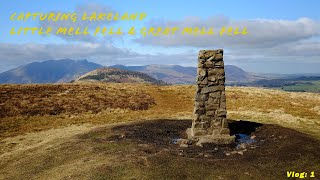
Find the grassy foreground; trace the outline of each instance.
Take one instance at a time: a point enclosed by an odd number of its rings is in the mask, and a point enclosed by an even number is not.
[[[317,179],[320,174],[318,170],[320,162],[320,95],[309,93],[296,93],[258,88],[238,87],[226,87],[228,118],[232,119],[253,121],[268,124],[277,124],[288,128],[271,125],[264,125],[255,132],[256,140],[256,148],[248,148],[241,154],[226,155],[226,151],[233,152],[219,147],[216,152],[209,148],[205,151],[191,151],[171,143],[172,139],[185,136],[185,129],[191,126],[195,87],[190,85],[160,86],[141,84],[62,84],[58,85],[0,85],[0,106],[1,110],[0,127],[0,179],[228,179],[285,179],[288,171],[315,172]]]

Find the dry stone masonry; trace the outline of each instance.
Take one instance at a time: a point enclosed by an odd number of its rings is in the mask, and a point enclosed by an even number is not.
[[[197,87],[195,99],[194,112],[194,118],[192,123],[192,127],[187,130],[188,138],[194,140],[198,141],[198,144],[206,143],[227,144],[234,142],[234,137],[229,135],[229,131],[227,122],[226,117],[227,113],[226,108],[225,81],[225,75],[223,57],[223,52],[222,48],[217,50],[200,50],[198,58]]]

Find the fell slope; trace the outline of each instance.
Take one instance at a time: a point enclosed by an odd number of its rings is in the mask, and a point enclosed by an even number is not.
[[[195,82],[196,77],[197,73],[197,68],[195,67],[187,67],[176,65],[156,65],[136,66],[131,66],[115,65],[109,67],[115,68],[119,68],[119,69],[135,71],[141,72],[149,75],[155,78],[171,84],[194,84]],[[255,80],[257,78],[256,77],[236,66],[232,65],[226,65],[225,67],[226,79],[226,83],[229,84],[236,84]]]
[[[60,60],[50,60],[42,62],[35,62],[22,66],[16,68],[2,73],[0,73],[0,84],[14,84],[47,83],[55,83],[68,82],[88,72],[98,68],[103,67],[101,65],[83,60],[77,61],[69,59],[64,59]]]

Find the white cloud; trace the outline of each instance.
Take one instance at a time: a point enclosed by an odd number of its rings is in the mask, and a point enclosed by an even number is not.
[[[182,35],[179,33],[169,36],[153,36],[139,37],[133,41],[143,45],[167,47],[189,47],[198,49],[206,49],[225,48],[225,58],[226,62],[238,64],[252,62],[261,64],[271,62],[285,62],[289,64],[293,62],[298,62],[319,63],[320,59],[320,22],[307,18],[301,18],[294,20],[281,20],[263,19],[241,20],[234,20],[224,16],[215,16],[206,19],[202,19],[197,17],[188,17],[182,20],[178,21],[153,20],[147,23],[146,26],[159,27],[179,27],[180,29],[186,27],[213,27],[219,29],[224,26],[229,27],[246,27],[249,33],[243,36],[238,36],[200,35],[196,36],[190,35]]]
[[[242,27],[247,27],[249,34],[244,36],[229,37],[227,36],[189,36],[177,34],[170,36],[161,36],[155,37],[151,36],[141,37],[134,40],[134,42],[144,45],[149,45],[156,50],[156,46],[165,47],[179,47],[194,50],[180,53],[170,54],[161,53],[154,55],[144,53],[143,49],[137,53],[128,49],[115,47],[109,43],[102,42],[91,36],[58,36],[69,41],[81,41],[76,43],[70,42],[63,44],[36,44],[32,43],[20,44],[0,43],[0,72],[25,64],[36,61],[43,61],[53,59],[62,59],[66,58],[75,59],[84,59],[105,65],[119,64],[130,65],[161,64],[177,64],[189,66],[196,65],[198,50],[206,48],[207,49],[224,48],[225,52],[224,57],[226,64],[236,64],[240,66],[246,64],[252,68],[260,66],[259,71],[271,71],[273,68],[269,66],[280,64],[282,68],[287,64],[289,68],[283,70],[283,72],[287,72],[295,66],[300,68],[302,63],[309,63],[309,66],[305,66],[304,72],[308,72],[315,64],[319,64],[320,56],[320,22],[307,18],[300,18],[296,20],[272,20],[264,19],[242,20],[234,20],[224,16],[215,16],[206,19],[202,19],[197,17],[188,17],[180,21],[152,20],[145,25],[148,27],[210,27],[219,28],[223,26]],[[104,12],[113,11],[110,7],[92,4],[75,8],[77,12]],[[53,26],[56,28],[60,26],[71,26],[71,22],[65,22],[59,21],[53,24],[41,22],[43,26]],[[87,22],[78,21],[76,26],[83,27],[88,26],[95,27],[101,22],[86,24]]]
[[[90,43],[63,44],[38,44],[30,43],[24,44],[20,44],[0,43],[0,71],[9,70],[7,69],[13,68],[20,65],[30,63],[36,61],[42,61],[54,59],[64,59],[68,58],[73,59],[95,59],[106,62],[111,61],[120,57],[126,57],[135,54],[126,49],[122,49],[115,47],[111,45],[106,45]]]
[[[54,59],[84,59],[104,65],[111,65],[115,64],[132,65],[163,64],[176,64],[186,66],[196,66],[197,60],[198,49],[171,54],[157,53],[159,54],[147,54],[137,53],[130,50],[116,47],[110,44],[89,43],[61,44],[36,44],[32,43],[24,44],[20,44],[0,43],[0,72],[14,68],[21,65],[37,61],[42,61]],[[320,64],[319,59],[319,43],[309,42],[305,42],[300,45],[290,47],[290,46],[282,48],[288,48],[287,53],[294,53],[291,57],[286,56],[276,49],[272,51],[266,52],[260,51],[256,52],[246,51],[234,51],[226,50],[224,56],[225,63],[237,65],[243,67],[247,70],[257,72],[275,72],[279,73],[310,72],[319,72],[318,68]],[[308,52],[310,48],[315,48],[312,54],[315,56],[308,56]],[[273,54],[273,56],[267,55],[269,54]]]
[[[87,43],[63,44],[33,44],[35,43],[20,44],[0,43],[0,72],[14,68],[21,65],[37,61],[43,61],[55,59],[84,59],[104,65],[111,65],[115,64],[134,65],[157,64],[171,64],[192,65],[196,65],[196,52],[187,52],[175,54],[160,54],[154,55],[137,53],[124,48],[118,48],[110,44]]]
[[[185,27],[204,27],[208,28],[212,27],[217,30],[215,35],[200,35],[196,36],[190,35],[183,35],[179,32],[174,35],[166,36],[148,36],[135,39],[135,42],[142,44],[156,46],[182,46],[199,47],[203,48],[207,47],[212,48],[212,47],[231,48],[268,48],[283,44],[302,40],[314,37],[320,35],[320,22],[307,18],[300,18],[296,20],[277,20],[263,19],[241,20],[234,20],[224,16],[216,16],[205,19],[194,17],[188,17],[180,21],[153,20],[147,23],[146,26],[161,27],[178,27],[181,29]],[[222,26],[231,27],[239,27],[239,31],[246,27],[249,34],[242,36],[219,36],[218,33]]]

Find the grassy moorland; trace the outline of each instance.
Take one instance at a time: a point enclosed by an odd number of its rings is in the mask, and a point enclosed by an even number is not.
[[[0,138],[31,132],[66,126],[73,124],[103,124],[141,120],[158,119],[192,119],[193,101],[196,86],[188,85],[160,86],[141,84],[111,84],[71,84],[49,85],[0,85],[0,106],[1,110],[0,115]],[[320,94],[309,93],[287,92],[267,89],[246,87],[226,87],[228,118],[241,120],[247,120],[265,123],[276,124],[298,130],[314,136],[320,139]]]

